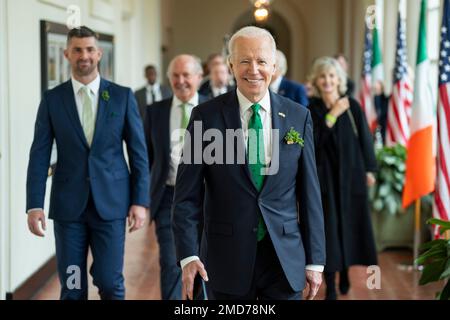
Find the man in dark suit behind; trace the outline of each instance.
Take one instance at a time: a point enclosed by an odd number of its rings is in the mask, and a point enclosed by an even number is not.
[[[256,27],[245,27],[234,34],[229,43],[230,53],[229,62],[237,83],[237,90],[220,96],[194,108],[186,135],[182,158],[178,170],[173,208],[173,226],[178,259],[183,271],[183,295],[192,298],[194,281],[198,273],[207,284],[208,290],[215,299],[300,299],[307,282],[310,288],[307,299],[313,299],[321,284],[323,267],[325,263],[325,245],[323,216],[320,192],[315,163],[312,123],[309,111],[290,100],[269,92],[268,88],[275,69],[275,41],[268,31]],[[199,240],[199,228],[203,223],[202,240]]]
[[[34,137],[30,152],[26,186],[28,222],[29,230],[37,236],[44,236],[45,225],[44,202],[48,170],[53,140],[57,142],[58,160],[52,183],[49,218],[54,220],[54,227],[58,273],[61,285],[61,299],[88,299],[87,262],[88,248],[92,251],[93,261],[90,271],[102,299],[124,299],[125,295],[123,272],[123,263],[126,221],[127,213],[131,232],[144,226],[149,200],[149,178],[147,154],[143,129],[135,99],[131,90],[100,78],[98,67],[102,54],[99,48],[97,35],[86,26],[69,31],[65,56],[71,65],[72,79],[44,93],[37,115]],[[123,141],[127,146],[130,174],[123,151]]]
[[[291,80],[287,79],[285,76],[288,67],[286,58],[284,54],[279,50],[277,50],[276,55],[276,70],[274,75],[271,81],[270,88],[271,91],[280,95],[288,98],[301,105],[306,107],[308,104],[308,98],[307,93],[305,87],[301,84]]]
[[[207,98],[198,94],[197,92],[202,76],[202,70],[199,58],[189,55],[179,55],[173,59],[169,65],[167,74],[171,85],[174,96],[149,106],[144,124],[145,128],[151,180],[150,196],[151,200],[151,221],[155,222],[160,255],[160,271],[161,295],[163,300],[181,300],[181,270],[176,262],[175,246],[171,224],[171,210],[178,164],[180,160],[183,143],[182,139],[193,108],[200,103],[205,102]]]
[[[147,106],[159,101],[169,98],[172,94],[170,88],[164,85],[160,84],[157,80],[157,72],[156,67],[152,65],[148,65],[145,69],[145,76],[147,80],[147,84],[143,87],[135,92],[135,95],[139,109],[142,120],[144,120],[146,114]]]

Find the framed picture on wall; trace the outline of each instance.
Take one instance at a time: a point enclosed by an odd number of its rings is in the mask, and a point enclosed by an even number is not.
[[[49,90],[70,79],[71,73],[70,64],[64,56],[64,51],[66,47],[67,34],[69,30],[66,25],[42,20],[40,22],[41,58],[41,90],[42,94],[47,90]],[[98,33],[99,39],[99,46],[103,51],[103,55],[99,65],[99,70],[102,77],[108,80],[114,81],[114,36],[100,33]],[[56,144],[53,145],[48,176],[52,176],[56,167],[57,157]]]

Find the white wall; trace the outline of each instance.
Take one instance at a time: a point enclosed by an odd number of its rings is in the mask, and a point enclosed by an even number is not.
[[[9,184],[9,155],[7,151],[9,149],[8,136],[8,111],[6,107],[8,104],[8,87],[6,79],[9,71],[6,54],[7,54],[6,45],[7,41],[6,22],[6,2],[0,0],[0,89],[0,299],[5,297],[6,288],[9,287],[8,265],[9,257],[9,213],[9,197],[6,191]]]
[[[0,28],[2,32],[0,57],[1,79],[0,139],[0,151],[2,156],[0,160],[1,190],[0,215],[0,292],[3,299],[5,292],[14,291],[33,273],[54,254],[53,225],[48,222],[46,236],[43,240],[33,236],[27,231],[25,208],[25,188],[29,149],[32,141],[34,122],[41,95],[40,71],[40,47],[39,20],[43,19],[64,24],[67,16],[64,4],[75,4],[81,8],[82,23],[99,32],[115,35],[115,52],[116,82],[134,88],[144,83],[142,67],[149,62],[160,65],[160,35],[159,20],[160,0],[113,0],[109,1],[95,0],[52,0],[55,4],[51,5],[38,0],[0,0],[1,4]],[[109,5],[112,13],[110,19],[98,18],[91,15],[92,1],[97,1],[97,5]],[[7,27],[6,34],[2,31]],[[48,182],[47,194],[50,186]],[[6,42],[6,50],[3,49]]]

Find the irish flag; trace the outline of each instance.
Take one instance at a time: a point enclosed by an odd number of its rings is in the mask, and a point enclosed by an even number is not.
[[[419,35],[417,57],[416,73],[414,88],[414,96],[412,110],[410,130],[411,134],[407,149],[406,172],[405,183],[403,193],[403,207],[405,208],[418,199],[430,193],[434,190],[435,180],[435,161],[433,153],[433,119],[434,115],[433,106],[433,101],[431,91],[431,85],[429,81],[429,62],[427,54],[426,39],[426,18],[427,0],[422,0],[421,5],[421,11],[419,29]]]
[[[375,83],[378,81],[382,83],[384,78],[383,69],[382,56],[379,37],[379,32],[377,27],[376,24],[373,30],[373,46],[372,67],[372,82]]]

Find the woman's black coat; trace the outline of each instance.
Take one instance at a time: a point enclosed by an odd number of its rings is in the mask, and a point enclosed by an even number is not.
[[[370,215],[368,200],[368,190],[366,180],[366,172],[373,172],[377,169],[372,138],[362,108],[356,100],[349,98],[350,108],[339,117],[336,123],[331,129],[326,126],[325,117],[328,111],[322,99],[314,98],[310,102],[309,108],[311,112],[314,125],[314,132],[316,156],[318,175],[321,187],[325,225],[327,257],[325,272],[339,271],[352,265],[372,265],[377,264],[377,258]]]

